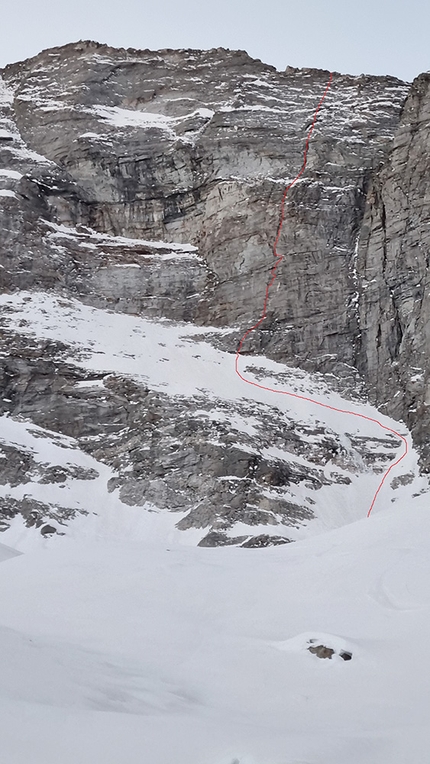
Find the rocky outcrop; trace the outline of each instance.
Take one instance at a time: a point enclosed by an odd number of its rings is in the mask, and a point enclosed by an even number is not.
[[[73,363],[68,362],[69,348],[63,343],[35,340],[27,332],[16,312],[3,310],[7,341],[4,345],[5,357],[1,360],[3,401],[9,413],[34,423],[45,431],[55,430],[75,440],[86,453],[113,469],[107,485],[109,493],[116,492],[123,503],[133,506],[150,505],[180,513],[178,527],[182,530],[201,529],[201,543],[206,546],[241,542],[245,546],[266,546],[279,542],[279,536],[267,538],[261,528],[284,528],[287,542],[293,529],[312,519],[320,490],[332,486],[349,486],[359,465],[378,471],[395,455],[396,440],[369,438],[362,440],[351,435],[339,442],[339,434],[325,426],[312,427],[259,403],[244,400],[224,402],[202,394],[189,397],[168,395],[151,389],[126,375],[115,373],[89,373],[80,367],[80,352]],[[7,468],[3,473],[3,485],[15,486],[64,482],[69,478],[91,480],[99,474],[94,469],[37,464],[30,452],[4,444]],[[55,505],[45,516],[51,519],[67,519],[72,513]],[[250,531],[237,537],[225,535],[239,524]],[[4,499],[4,507],[16,510],[17,501]],[[35,312],[31,302],[24,303],[30,313]],[[19,328],[17,334],[11,329],[16,322]],[[34,511],[41,511],[37,501]]]

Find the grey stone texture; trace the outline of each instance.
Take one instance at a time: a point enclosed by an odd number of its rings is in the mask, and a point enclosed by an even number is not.
[[[273,258],[273,247],[283,189],[301,167],[306,134],[330,73],[289,67],[281,73],[240,51],[165,50],[156,52],[116,49],[90,42],[81,42],[46,51],[0,72],[0,192],[0,288],[4,292],[33,289],[54,290],[100,308],[230,329],[215,340],[223,349],[234,352],[240,335],[259,316]],[[365,394],[386,412],[408,423],[421,450],[423,470],[430,468],[430,309],[429,305],[430,141],[430,75],[422,75],[410,86],[392,77],[333,75],[333,83],[319,115],[310,146],[306,172],[287,196],[284,225],[278,249],[284,256],[269,303],[267,319],[245,344],[245,353],[258,352],[288,364],[324,374],[333,387],[347,394]],[[232,427],[203,417],[204,401],[177,401],[113,375],[104,379],[105,395],[73,384],[89,376],[66,363],[62,346],[30,340],[16,328],[3,333],[0,372],[4,412],[27,416],[39,425],[78,438],[81,446],[119,471],[110,488],[119,487],[122,500],[133,505],[150,501],[177,511],[190,510],[178,526],[208,528],[205,545],[232,541],[224,533],[236,524],[294,524],[312,516],[312,493],[327,479],[320,468],[334,455],[342,466],[355,461],[329,432],[320,432],[316,442],[289,423],[278,424],[270,412],[263,412],[258,440],[233,446]],[[261,457],[262,444],[269,441],[315,464],[299,475],[296,466]],[[393,451],[350,441],[364,462],[380,469]],[[286,496],[284,487],[302,482],[310,486],[308,506],[294,504]],[[11,480],[24,480],[22,471],[32,468],[10,455]],[[260,532],[254,543],[241,534],[234,543],[263,546],[270,542]],[[332,482],[346,481],[340,471]]]
[[[380,171],[374,175],[369,189],[361,231],[357,262],[360,287],[359,314],[361,337],[358,365],[367,382],[370,396],[376,403],[383,403],[392,416],[404,419],[412,429],[416,443],[420,445],[424,466],[430,468],[430,74],[422,74],[414,82],[402,112],[400,123],[386,161]]]

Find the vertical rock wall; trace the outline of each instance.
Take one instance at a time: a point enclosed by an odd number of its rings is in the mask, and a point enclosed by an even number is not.
[[[307,69],[279,72],[239,51],[124,51],[83,41],[44,52],[29,61],[7,67],[1,72],[8,88],[1,113],[0,152],[3,174],[1,272],[3,290],[59,287],[93,305],[233,329],[222,336],[225,349],[233,350],[243,328],[258,315],[272,260],[272,248],[283,187],[300,169],[305,136],[315,107],[326,85],[328,72]],[[355,379],[359,372],[373,401],[408,423],[422,448],[424,465],[430,462],[429,322],[430,114],[429,74],[420,76],[411,87],[391,77],[335,75],[312,139],[306,173],[288,196],[285,223],[279,249],[285,257],[270,299],[267,320],[251,338],[246,350],[262,352],[293,365]],[[96,235],[188,243],[198,248],[198,258],[162,262],[125,242],[121,249]],[[53,231],[50,225],[78,226],[78,238]]]
[[[400,124],[387,160],[380,172],[374,176],[369,190],[361,232],[357,264],[360,287],[360,310],[361,348],[358,365],[366,380],[371,397],[379,404],[383,403],[390,414],[405,421],[412,428],[417,443],[421,444],[424,466],[430,467],[430,251],[430,74],[423,74],[415,80],[402,113]]]

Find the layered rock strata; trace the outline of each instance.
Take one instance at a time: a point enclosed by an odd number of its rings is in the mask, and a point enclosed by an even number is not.
[[[239,51],[125,51],[85,41],[51,50],[2,70],[0,106],[0,279],[3,293],[50,291],[100,309],[198,325],[218,349],[233,353],[245,328],[258,317],[273,257],[272,250],[283,189],[301,167],[305,135],[328,78],[328,71],[291,69],[281,73]],[[278,249],[285,255],[270,300],[267,319],[246,343],[245,354],[260,354],[313,373],[324,373],[331,387],[350,395],[361,393],[410,426],[421,449],[423,468],[429,467],[429,367],[428,236],[429,76],[423,75],[410,86],[392,77],[335,75],[311,141],[306,172],[288,195],[285,222]],[[225,410],[222,428],[203,399],[179,400],[120,374],[99,374],[104,390],[75,384],[88,381],[88,375],[67,362],[65,345],[31,337],[20,312],[21,327],[10,322],[5,304],[6,326],[2,359],[3,412],[29,417],[38,425],[78,439],[81,448],[117,470],[109,485],[125,502],[156,505],[186,512],[179,526],[205,528],[205,543],[250,543],[242,525],[259,526],[260,545],[266,544],[260,525],[297,523],[312,518],[314,500],[306,486],[345,480],[336,467],[336,457],[355,471],[373,460],[374,445],[340,444],[338,435],[323,429],[315,460],[309,437],[294,421],[279,423],[269,411],[252,443],[238,439],[231,421],[236,412]],[[286,459],[266,458],[262,452],[270,437],[286,452],[306,459],[304,471]],[[333,477],[320,470],[334,457]],[[213,438],[214,421],[220,440]]]

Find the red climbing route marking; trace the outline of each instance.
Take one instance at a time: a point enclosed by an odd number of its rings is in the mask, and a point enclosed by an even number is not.
[[[311,136],[314,130],[318,114],[332,83],[333,75],[331,72],[329,79],[323,94],[315,110],[312,122],[307,134],[303,156],[303,162],[299,172],[291,182],[285,187],[281,201],[279,221],[273,246],[273,255],[275,259],[265,291],[262,313],[257,322],[246,330],[239,342],[235,359],[235,371],[242,381],[257,388],[273,393],[305,401],[317,406],[337,412],[357,417],[374,423],[387,432],[391,433],[401,440],[405,450],[385,471],[373,496],[367,515],[369,517],[373,509],[378,496],[391,470],[401,462],[408,452],[408,443],[406,437],[395,430],[387,426],[377,419],[351,410],[339,408],[319,401],[312,398],[289,391],[268,387],[244,376],[239,369],[239,361],[243,345],[248,336],[258,328],[267,317],[267,308],[270,290],[276,279],[278,268],[284,257],[278,253],[277,248],[285,218],[285,205],[287,194],[303,174],[307,164],[307,158]]]

